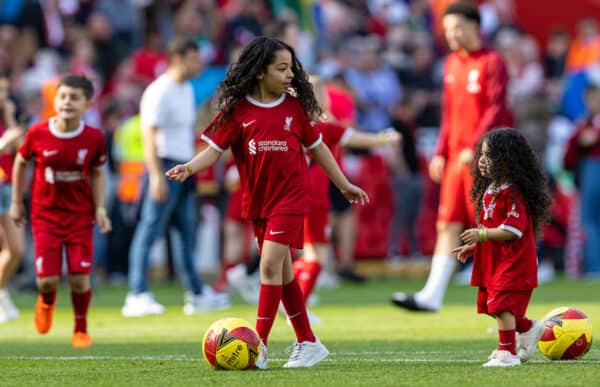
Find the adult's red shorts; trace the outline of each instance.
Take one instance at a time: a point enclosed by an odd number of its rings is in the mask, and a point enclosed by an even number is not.
[[[36,276],[40,278],[51,276],[58,276],[62,275],[63,249],[66,257],[67,267],[69,274],[79,273],[90,274],[93,263],[93,223],[89,215],[61,213],[60,217],[51,218],[46,216],[33,216],[32,221],[32,228],[34,244],[34,259]]]
[[[437,222],[446,223],[458,222],[467,227],[474,225],[475,221],[475,205],[471,202],[470,197],[473,181],[470,170],[470,165],[465,164],[457,161],[449,161],[446,167],[441,181],[439,202]]]
[[[331,228],[329,224],[329,212],[327,208],[311,207],[310,213],[304,217],[304,244],[315,244],[319,243],[326,244],[330,241]]]
[[[497,314],[501,312],[510,312],[515,316],[525,316],[528,305],[532,294],[532,290],[522,291],[497,291],[479,287],[477,301],[477,312],[483,314]]]

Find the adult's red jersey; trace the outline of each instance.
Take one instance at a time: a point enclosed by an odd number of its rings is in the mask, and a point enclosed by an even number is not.
[[[267,104],[261,103],[248,96],[236,104],[231,115],[222,119],[217,128],[217,123],[221,114],[217,115],[201,137],[212,147],[220,153],[230,147],[240,174],[240,180],[244,193],[242,207],[242,216],[246,219],[262,219],[277,215],[304,215],[309,212],[310,194],[310,182],[304,149],[312,149],[320,144],[322,140],[321,135],[317,128],[311,124],[311,119],[296,98],[287,94],[283,94],[278,100]]]
[[[31,205],[34,216],[42,216],[47,217],[58,210],[85,215],[95,216],[95,208],[90,181],[90,173],[93,168],[101,167],[105,161],[106,153],[105,136],[101,130],[81,123],[78,129],[72,132],[59,132],[55,126],[55,118],[34,124],[28,130],[23,143],[18,152],[26,160],[35,159]]]
[[[323,168],[311,159],[309,167],[311,186],[311,207],[328,211],[330,207],[329,192],[330,185],[329,178]],[[333,154],[340,154],[336,151],[344,136],[350,133],[352,129],[347,128],[335,122],[320,122],[315,125],[322,134],[323,141],[329,148]],[[340,161],[336,156],[336,160],[340,165]]]
[[[436,151],[436,155],[444,156],[448,160],[454,160],[463,149],[473,149],[483,134],[496,127],[509,126],[513,124],[512,114],[508,108],[506,99],[508,82],[509,78],[505,63],[497,52],[485,48],[478,51],[465,54],[461,52],[453,52],[448,56],[444,65],[442,99],[442,122]]]
[[[483,198],[483,204],[479,219],[479,224],[487,228],[500,228],[515,234],[518,237],[510,241],[490,241],[476,244],[473,264],[472,285],[494,290],[502,290],[517,291],[530,290],[537,287],[537,254],[532,219],[528,214],[522,197],[518,191],[507,183],[498,188],[488,188]]]

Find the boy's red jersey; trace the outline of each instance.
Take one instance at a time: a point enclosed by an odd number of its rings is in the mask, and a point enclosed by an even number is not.
[[[479,215],[479,224],[487,228],[500,228],[516,234],[517,238],[510,241],[490,241],[476,244],[473,264],[472,285],[494,290],[525,291],[537,287],[537,254],[532,219],[528,214],[521,194],[507,183],[498,188],[489,188],[484,195],[482,209]]]
[[[17,152],[26,160],[35,160],[31,205],[32,213],[44,213],[53,212],[57,210],[94,216],[95,208],[90,181],[90,171],[94,168],[100,167],[104,164],[106,155],[106,147],[105,136],[101,130],[81,123],[78,129],[72,132],[59,132],[55,127],[55,120],[53,119],[32,125],[27,132],[24,142]]]
[[[320,133],[296,98],[284,93],[281,98],[272,103],[264,104],[247,97],[237,103],[231,115],[222,119],[219,128],[215,130],[215,125],[221,114],[217,115],[202,137],[210,146],[220,152],[230,147],[240,174],[240,180],[244,194],[242,206],[242,216],[246,219],[263,219],[275,215],[304,215],[309,212],[310,194],[310,181],[303,148],[311,149],[319,145],[322,140]]]

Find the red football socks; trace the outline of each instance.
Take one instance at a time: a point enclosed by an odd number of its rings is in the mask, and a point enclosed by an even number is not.
[[[47,305],[52,305],[55,303],[56,299],[56,291],[51,291],[53,292],[43,293],[41,292],[39,293],[42,298],[43,303]]]
[[[516,331],[520,333],[523,333],[528,331],[531,329],[533,322],[525,317],[523,316],[515,316],[516,326]]]
[[[513,330],[498,330],[499,336],[499,345],[498,349],[511,352],[514,355],[516,355],[516,332],[513,328]]]
[[[320,263],[316,261],[304,261],[303,269],[296,278],[299,286],[302,292],[304,303],[307,299],[313,291],[317,282],[320,272],[322,267]]]
[[[87,332],[87,314],[91,299],[92,294],[91,289],[87,289],[89,290],[83,293],[79,293],[71,292],[71,298],[74,312],[75,322],[74,332]]]
[[[282,285],[273,285],[261,284],[259,296],[257,317],[256,326],[256,330],[260,338],[266,346],[267,342],[268,336],[272,327],[282,296]]]
[[[295,332],[298,342],[302,342],[306,341],[315,342],[315,337],[310,326],[307,314],[302,292],[295,277],[291,282],[283,286],[282,301]]]

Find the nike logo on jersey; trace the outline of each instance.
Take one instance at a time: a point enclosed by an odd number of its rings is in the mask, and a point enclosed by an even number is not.
[[[255,122],[257,120],[253,120],[248,122],[243,122],[242,124],[243,128],[245,128],[249,126]]]
[[[282,234],[286,231],[276,231],[270,230],[269,235],[277,235]]]
[[[57,154],[58,152],[58,150],[42,150],[44,151],[42,153],[44,157],[49,157]]]
[[[81,260],[80,265],[82,268],[86,268],[91,266],[91,262],[86,261],[82,261]]]

